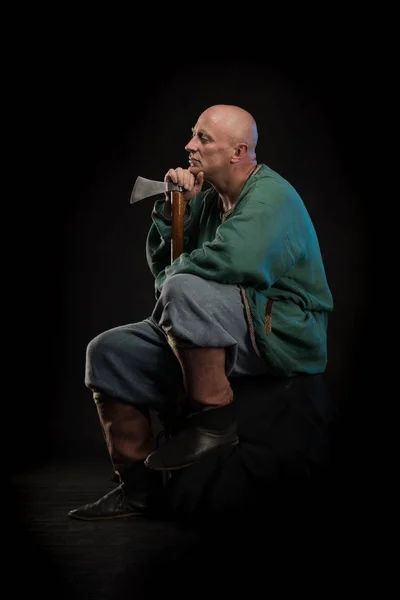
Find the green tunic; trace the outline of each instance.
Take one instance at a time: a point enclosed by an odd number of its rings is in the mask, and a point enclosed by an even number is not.
[[[303,373],[313,374],[324,372],[327,364],[327,339],[328,315],[333,309],[333,299],[327,280],[317,235],[309,214],[300,196],[287,180],[263,163],[260,168],[245,184],[234,208],[227,218],[222,219],[218,195],[214,188],[203,191],[190,200],[184,226],[184,251],[171,265],[171,222],[163,214],[164,199],[156,200],[152,214],[152,222],[147,236],[146,251],[147,262],[155,280],[156,298],[160,293],[165,280],[175,274],[191,274],[221,283],[238,285],[241,289],[253,345],[257,353],[265,360],[270,373],[279,376],[292,376]]]

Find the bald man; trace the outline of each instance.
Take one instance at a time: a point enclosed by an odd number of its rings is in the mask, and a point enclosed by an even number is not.
[[[215,105],[202,112],[192,130],[192,135],[185,148],[188,153],[188,167],[170,168],[164,179],[178,184],[185,189],[184,253],[171,263],[171,208],[169,195],[155,200],[146,245],[147,262],[154,277],[156,303],[151,316],[143,321],[114,328],[99,335],[88,344],[85,383],[93,393],[105,438],[119,485],[102,499],[69,512],[70,517],[90,520],[143,514],[159,483],[157,476],[164,470],[183,469],[219,448],[238,444],[234,397],[230,382],[233,377],[262,374],[287,377],[324,372],[327,362],[327,324],[333,301],[327,281],[316,233],[303,201],[289,182],[256,158],[257,126],[251,114],[237,106]],[[149,410],[165,412],[179,397],[184,426],[170,439],[158,448],[152,430]],[[205,181],[209,189],[202,190]]]

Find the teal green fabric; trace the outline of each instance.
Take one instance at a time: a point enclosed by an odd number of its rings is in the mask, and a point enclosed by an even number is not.
[[[188,203],[188,214],[184,223],[184,253],[171,263],[171,222],[163,214],[164,199],[157,199],[152,213],[152,222],[147,236],[146,249],[147,262],[155,280],[156,298],[160,294],[165,280],[175,274],[190,274],[227,284],[242,286],[244,300],[249,309],[248,319],[251,332],[253,327],[256,348],[265,361],[271,374],[282,376],[291,376],[302,373],[320,373],[326,371],[328,317],[333,308],[333,298],[327,279],[317,235],[309,214],[302,199],[290,183],[263,163],[260,168],[246,183],[231,214],[222,223],[218,195],[213,187],[201,192]],[[264,325],[268,299],[273,299],[271,331]]]

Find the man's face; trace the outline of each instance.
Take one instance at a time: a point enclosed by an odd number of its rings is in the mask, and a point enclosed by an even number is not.
[[[209,115],[207,112],[202,114],[195,126],[192,130],[193,134],[191,139],[185,148],[189,153],[189,171],[196,175],[200,170],[204,172],[205,179],[212,178],[214,174],[223,170],[230,164],[230,159],[234,152],[233,141],[224,130],[224,127],[215,116]]]

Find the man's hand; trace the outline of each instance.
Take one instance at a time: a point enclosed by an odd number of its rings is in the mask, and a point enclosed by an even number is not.
[[[186,205],[188,201],[201,191],[204,180],[204,172],[199,172],[195,177],[189,170],[180,168],[174,169],[170,169],[166,174],[164,178],[165,182],[172,182],[178,185],[184,189],[183,196]],[[171,193],[165,193],[165,205],[164,214],[169,217],[171,216]]]

